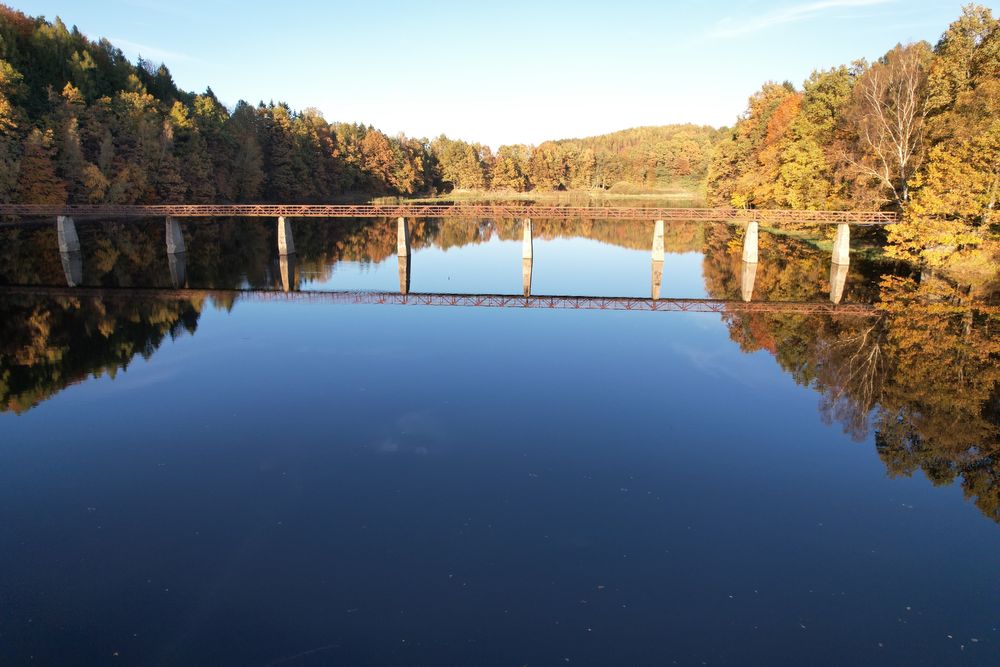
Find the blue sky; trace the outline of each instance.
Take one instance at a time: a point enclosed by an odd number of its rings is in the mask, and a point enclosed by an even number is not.
[[[705,2],[694,0],[541,1],[416,3],[373,0],[358,3],[254,0],[2,0],[31,15],[59,16],[92,38],[108,37],[128,54],[166,63],[180,87],[201,92],[209,85],[228,106],[241,99],[286,101],[294,108],[318,107],[328,120],[363,121],[394,135],[433,136],[442,133],[491,145],[590,135],[633,126],[685,122],[728,126],[745,107],[748,96],[767,80],[802,82],[813,69],[879,56],[896,43],[924,39],[934,42],[960,11],[962,0],[761,0]],[[996,2],[984,2],[996,12]]]

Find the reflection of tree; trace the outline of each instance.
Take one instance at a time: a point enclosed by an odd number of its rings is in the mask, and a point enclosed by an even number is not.
[[[16,297],[0,300],[0,410],[23,412],[68,386],[89,377],[114,376],[120,370],[126,369],[136,354],[148,359],[167,336],[175,338],[185,332],[194,333],[202,304],[190,301],[152,301],[106,302],[96,299],[35,299]]]
[[[796,381],[820,393],[819,410],[825,423],[838,423],[859,442],[873,432],[877,449],[890,475],[909,475],[920,469],[937,485],[960,480],[965,492],[988,517],[1000,522],[1000,316],[979,311],[964,290],[942,280],[889,276],[874,284],[879,316],[872,318],[751,313],[725,315],[731,337],[747,352],[766,348]],[[769,300],[799,299],[822,281],[821,268],[809,266],[818,259],[782,251],[783,261],[760,264],[754,294]],[[705,264],[706,285],[714,297],[730,297],[738,288],[739,260],[726,235],[708,240]],[[792,287],[786,274],[796,280],[812,281],[813,287]]]
[[[1000,417],[996,408],[1000,399],[1000,317],[982,314],[962,302],[962,294],[943,281],[926,281],[918,285],[911,281],[891,280],[883,284],[887,317],[893,324],[887,338],[895,372],[878,414],[876,424],[878,449],[891,474],[910,474],[920,468],[934,483],[950,483],[960,476],[967,496],[974,497],[979,508],[1000,522]]]
[[[194,331],[204,303],[185,301],[102,301],[98,299],[3,299],[0,308],[0,410],[24,411],[87,376],[113,375],[128,365],[135,355],[150,356],[166,337]],[[274,223],[269,221],[233,220],[185,223],[187,276],[190,286],[204,288],[274,287],[279,284]],[[83,245],[84,286],[172,288],[161,222],[80,222]],[[396,255],[396,225],[383,220],[295,220],[295,235],[301,271],[325,279],[338,261],[378,262]],[[66,285],[53,225],[37,227],[0,229],[0,284],[31,285]],[[493,238],[520,240],[520,221],[479,222],[422,219],[411,226],[412,247],[453,247],[485,242]],[[589,221],[582,235],[626,247],[650,249],[652,226]],[[671,225],[667,245],[675,251],[700,249],[702,241],[702,224]],[[573,222],[541,222],[534,227],[539,238],[581,236]],[[216,308],[231,309],[236,299],[217,296],[210,301]]]
[[[872,409],[878,404],[885,381],[886,366],[884,353],[885,319],[880,318],[867,322],[859,322],[857,327],[851,327],[829,342],[825,351],[827,361],[818,370],[817,383],[828,388],[821,398],[820,411],[825,423],[840,422],[856,441],[863,439],[869,430],[868,416]]]

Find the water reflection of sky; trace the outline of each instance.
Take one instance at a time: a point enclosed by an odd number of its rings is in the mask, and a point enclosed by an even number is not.
[[[545,240],[536,238],[533,243],[532,294],[548,295],[624,296],[649,297],[651,289],[651,252],[629,249],[585,238],[560,238]],[[522,242],[493,238],[485,242],[446,249],[434,246],[413,249],[410,262],[411,292],[493,294],[519,294],[522,290]],[[378,262],[341,261],[334,264],[332,274],[326,279],[306,271],[301,272],[302,290],[368,290],[393,291],[399,288],[398,262],[395,255]],[[707,296],[701,273],[702,252],[668,253],[664,262],[661,297],[698,298]]]
[[[1000,530],[969,503],[958,484],[937,488],[922,475],[889,479],[872,434],[859,443],[817,415],[818,393],[792,377],[766,349],[744,353],[725,319],[715,314],[344,305],[237,300],[230,310],[203,305],[195,333],[169,338],[119,372],[67,386],[22,414],[0,413],[0,599],[4,599],[3,652],[16,664],[36,655],[49,664],[102,663],[116,650],[125,664],[265,664],[315,650],[302,664],[630,664],[773,663],[776,654],[795,664],[992,664],[1000,653],[996,624]],[[651,254],[585,239],[559,238],[534,242],[533,289],[536,293],[647,296]],[[473,246],[413,249],[412,291],[521,292],[521,242],[493,240]],[[397,259],[369,263],[339,262],[328,281],[304,283],[303,288],[398,290]],[[705,297],[701,252],[666,254],[663,296]]]

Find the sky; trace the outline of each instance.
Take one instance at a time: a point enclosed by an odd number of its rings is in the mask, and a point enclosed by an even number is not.
[[[687,122],[717,126],[731,125],[746,106],[747,98],[767,80],[801,83],[813,70],[878,57],[898,42],[936,41],[966,0],[630,0],[438,1],[431,3],[383,0],[358,2],[285,0],[0,0],[30,15],[58,16],[94,40],[105,36],[129,56],[166,63],[181,88],[201,93],[209,85],[224,103],[286,101],[293,109],[318,108],[328,121],[364,122],[392,135],[401,132],[417,137],[449,136],[496,146],[593,135],[636,126]],[[997,13],[997,2],[981,2]]]

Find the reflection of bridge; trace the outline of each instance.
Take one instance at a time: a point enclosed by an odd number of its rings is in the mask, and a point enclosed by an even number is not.
[[[493,294],[404,293],[379,291],[304,291],[195,289],[119,288],[103,288],[43,286],[0,286],[0,296],[24,296],[58,298],[139,299],[188,300],[211,298],[221,300],[262,301],[285,301],[315,303],[446,306],[501,308],[677,312],[724,313],[748,313],[759,312],[801,314],[827,314],[871,317],[880,313],[874,306],[858,304],[837,305],[827,302],[749,302],[733,300],[578,296],[524,296]]]
[[[34,217],[55,216],[59,247],[69,286],[81,284],[77,274],[82,274],[81,247],[73,217],[140,217],[165,216],[165,242],[173,275],[185,266],[186,244],[180,221],[181,217],[276,217],[278,253],[286,265],[296,253],[290,217],[397,217],[401,292],[408,292],[410,246],[409,217],[523,218],[524,294],[529,295],[533,237],[531,216],[561,219],[586,219],[655,220],[652,242],[652,298],[658,298],[664,258],[664,226],[668,220],[737,222],[745,225],[741,293],[745,301],[751,301],[758,259],[758,224],[787,222],[836,224],[831,266],[831,301],[838,304],[842,297],[850,255],[850,225],[885,225],[896,221],[896,214],[882,212],[725,209],[520,206],[410,205],[60,205],[0,205],[0,214]],[[185,284],[174,277],[175,287]]]
[[[324,205],[252,204],[210,205],[28,205],[8,204],[0,206],[0,214],[27,217],[126,218],[172,217],[179,218],[244,217],[393,218],[412,218],[507,219],[530,218],[561,220],[605,219],[612,220],[673,220],[677,221],[795,223],[873,225],[891,224],[898,221],[898,215],[892,212],[860,211],[775,210],[718,208],[575,207],[524,205]]]
[[[83,283],[83,267],[80,243],[72,219],[60,216],[57,222],[58,240],[61,258],[68,287],[76,287]],[[834,244],[830,278],[830,302],[838,305],[842,298],[848,272],[849,258],[849,227],[845,222],[838,225]],[[184,237],[178,219],[168,217],[166,221],[166,247],[172,284],[177,288],[187,287],[186,271],[187,257]],[[285,292],[298,291],[294,243],[291,224],[288,218],[278,217],[277,240],[282,288]],[[749,221],[745,227],[741,281],[741,296],[744,302],[751,302],[758,261],[758,221]],[[397,220],[397,246],[400,292],[404,296],[410,293],[411,254],[410,225],[404,217]],[[652,236],[651,291],[651,302],[660,298],[665,256],[664,238],[665,220],[656,220]],[[531,297],[533,258],[533,226],[530,217],[523,220],[522,265],[524,297]]]

